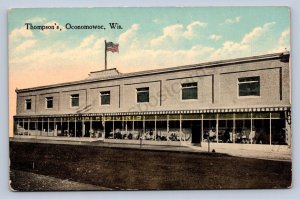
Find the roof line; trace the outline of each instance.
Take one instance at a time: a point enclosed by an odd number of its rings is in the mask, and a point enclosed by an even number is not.
[[[151,75],[159,73],[176,72],[184,70],[190,70],[200,68],[216,67],[224,65],[234,64],[253,61],[259,61],[271,59],[280,58],[282,57],[283,53],[272,53],[274,54],[269,54],[247,57],[239,58],[223,60],[217,61],[207,62],[196,64],[179,66],[175,67],[171,67],[159,69],[141,71],[137,72],[121,74],[117,76],[113,76],[96,79],[89,79],[70,82],[41,86],[21,89],[16,89],[16,93],[18,93],[30,91],[41,90],[50,88],[54,88],[73,85],[90,83],[102,81],[112,80],[125,78],[129,78],[138,76]]]

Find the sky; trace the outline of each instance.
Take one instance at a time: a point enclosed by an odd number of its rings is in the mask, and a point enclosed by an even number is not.
[[[9,71],[9,92],[10,132],[12,128],[12,117],[15,113],[16,107],[16,89],[80,80],[87,78],[90,71],[104,70],[104,40],[119,43],[119,53],[108,52],[108,68],[117,68],[121,73],[125,73],[206,62],[280,52],[290,49],[290,10],[286,7],[176,7],[171,8],[90,8],[14,9],[10,10],[8,15]],[[66,24],[77,25],[102,25],[107,29],[101,30],[66,29]],[[59,26],[59,29],[51,30],[27,29],[25,23],[30,23],[35,26],[50,25]],[[119,23],[123,29],[111,29],[108,23]]]

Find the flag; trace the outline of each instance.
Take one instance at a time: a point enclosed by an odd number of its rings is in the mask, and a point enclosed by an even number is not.
[[[106,45],[106,51],[110,51],[114,53],[115,52],[119,52],[119,44],[111,42],[107,42]]]

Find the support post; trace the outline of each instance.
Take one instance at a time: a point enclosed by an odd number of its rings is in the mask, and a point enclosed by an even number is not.
[[[204,117],[202,112],[201,117],[201,142],[199,143],[202,143],[204,135],[204,131],[203,122],[203,117]]]
[[[49,135],[49,117],[48,119],[48,125],[47,134],[47,138]]]
[[[157,138],[157,123],[156,125],[157,119],[157,115],[155,115],[155,131],[154,129],[155,135],[155,142]]]
[[[272,143],[272,130],[271,117],[271,111],[269,114],[269,119],[270,117],[269,121],[270,119],[269,124],[269,132],[270,136],[269,134],[270,141],[269,139],[270,144],[269,142],[270,146]]]
[[[219,115],[217,112],[216,125],[216,135],[217,143],[219,143],[219,125],[218,122],[219,124],[219,120],[218,117],[219,119]]]
[[[67,126],[68,130],[67,128],[68,138],[70,136],[70,132],[69,129],[70,131],[69,126],[69,118],[68,116]]]
[[[169,138],[169,115],[167,115],[167,134],[168,138],[167,136],[167,141],[170,141],[168,140]]]
[[[180,145],[182,145],[182,114],[180,114]]]
[[[233,143],[235,143],[235,132],[236,126],[235,121],[236,123],[235,118],[235,113],[233,113],[233,126],[232,139]]]
[[[77,136],[77,131],[76,133],[77,128],[76,130],[76,125],[77,121],[75,116],[74,122],[75,120],[75,130],[74,134],[76,138]]]
[[[113,126],[113,130],[112,128],[113,134],[113,140],[115,138],[114,134],[115,130],[114,123],[114,116],[112,116],[113,120],[112,118]]]
[[[30,119],[28,117],[28,122],[27,126],[28,130],[28,135],[29,137],[30,127]]]
[[[250,123],[251,121],[251,125],[250,129],[251,127],[250,132],[251,138],[250,139],[252,145],[253,143],[253,139],[254,135],[252,134],[254,134],[253,129],[253,114],[251,111],[251,116]]]
[[[42,130],[40,135],[42,135],[42,134],[44,131],[44,122],[43,124],[44,121],[42,117]]]

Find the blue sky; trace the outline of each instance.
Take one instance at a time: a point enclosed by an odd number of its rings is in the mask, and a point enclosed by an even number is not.
[[[288,7],[202,7],[194,8],[111,8],[36,9],[14,9],[9,12],[9,34],[10,70],[23,71],[27,68],[44,69],[79,69],[84,65],[86,76],[89,71],[102,69],[103,64],[104,40],[120,43],[120,54],[108,54],[109,66],[116,67],[122,72],[128,72],[174,66],[198,63],[209,61],[256,55],[281,51],[289,48],[289,31],[290,19]],[[35,25],[58,24],[63,28],[67,22],[73,25],[104,25],[107,30],[74,30],[52,31],[25,30],[25,22],[29,22]],[[108,24],[114,21],[122,25],[123,30],[110,30]]]

